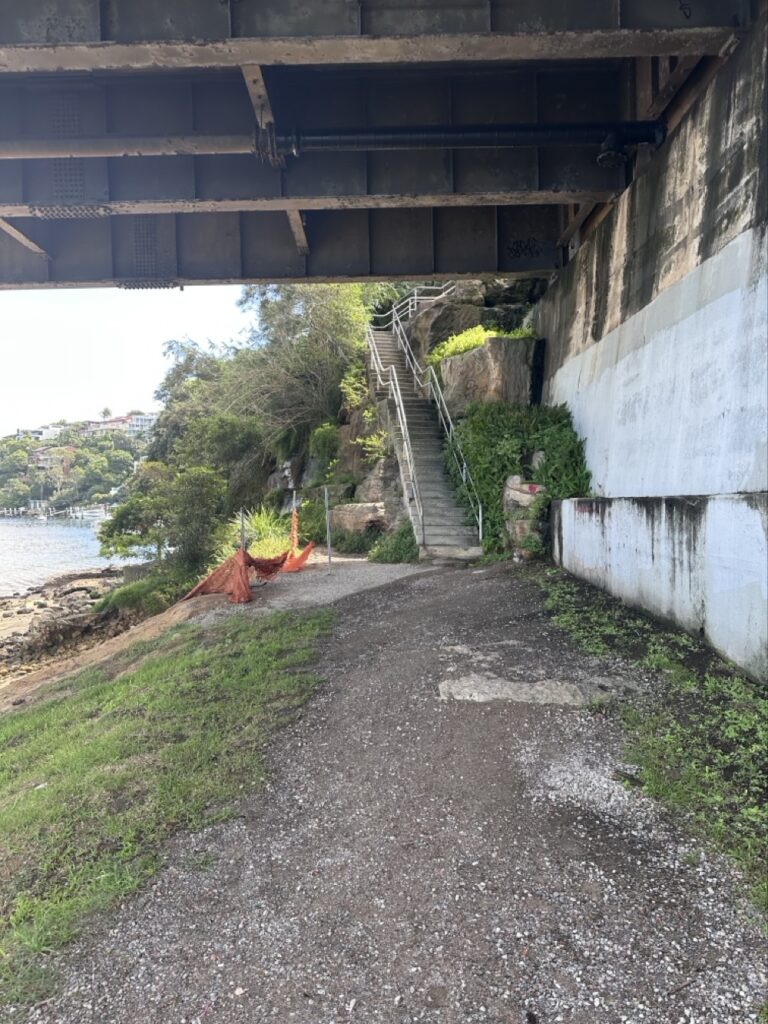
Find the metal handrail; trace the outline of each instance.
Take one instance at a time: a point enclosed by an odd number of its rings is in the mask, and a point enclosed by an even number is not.
[[[421,538],[420,544],[424,544],[424,527],[423,506],[416,476],[415,463],[408,428],[404,404],[395,367],[391,365],[385,369],[383,365],[375,343],[372,328],[368,324],[367,331],[368,344],[378,385],[382,388],[386,387],[390,396],[394,400],[403,449],[404,459],[398,459],[402,483],[407,505],[416,534]]]
[[[427,392],[436,407],[441,427],[448,440],[450,450],[463,483],[468,501],[477,526],[479,541],[483,541],[483,510],[481,501],[458,440],[455,436],[454,426],[436,373],[432,365],[424,369],[418,362],[410,344],[403,322],[417,315],[426,307],[450,295],[456,288],[454,281],[442,286],[424,286],[413,291],[387,313],[377,315],[371,318],[382,322],[376,329],[391,331],[404,354],[407,365],[413,375],[417,387]],[[369,325],[369,345],[375,349],[372,330]]]
[[[378,321],[377,328],[384,330],[391,329],[391,323],[394,316],[403,317],[407,320],[421,312],[425,308],[446,297],[456,290],[456,282],[448,282],[443,285],[435,285],[421,286],[412,290],[397,304],[392,307],[386,314],[374,314],[372,319]]]

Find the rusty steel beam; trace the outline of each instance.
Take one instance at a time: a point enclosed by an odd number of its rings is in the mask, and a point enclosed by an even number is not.
[[[220,199],[200,198],[106,200],[75,204],[63,204],[50,201],[8,201],[0,198],[0,217],[13,218],[33,217],[47,219],[91,219],[111,216],[160,215],[183,213],[219,213],[256,212],[371,209],[416,209],[436,207],[457,208],[472,206],[528,206],[585,204],[605,202],[615,199],[619,189],[589,189],[564,191],[511,189],[507,191],[486,192],[402,194],[285,195],[277,197]]]
[[[3,218],[0,218],[0,231],[34,254],[45,259],[50,259],[48,253],[30,238],[16,227]]]
[[[262,129],[274,123],[274,117],[262,69],[257,63],[242,66],[242,73],[254,111],[257,123]]]
[[[297,209],[287,211],[288,222],[295,241],[297,250],[299,254],[305,256],[309,254],[310,250],[305,228],[305,222],[302,213]]]
[[[560,61],[594,59],[613,59],[656,56],[717,55],[729,49],[744,30],[717,26],[712,28],[569,31],[558,33],[475,33],[432,36],[393,36],[388,38],[344,37],[322,39],[296,38],[254,38],[207,42],[70,43],[65,45],[0,45],[0,72],[27,73],[118,71],[123,72],[202,68],[234,68],[246,65],[350,65],[455,64],[485,62]]]
[[[304,214],[308,253],[299,253],[286,212],[196,214],[96,218],[88,221],[28,219],[18,223],[18,229],[49,255],[48,261],[20,248],[15,240],[0,232],[0,288],[91,286],[160,287],[199,283],[298,280],[374,280],[485,274],[512,276],[547,275],[560,265],[557,215],[554,207],[470,207],[432,209],[308,211]]]
[[[191,135],[120,137],[103,136],[99,137],[0,139],[0,160],[94,159],[103,158],[254,154],[256,150],[255,136],[251,135]]]

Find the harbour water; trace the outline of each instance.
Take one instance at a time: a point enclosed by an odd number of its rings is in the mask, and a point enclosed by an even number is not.
[[[124,564],[125,560],[100,556],[96,525],[90,520],[51,520],[45,521],[23,518],[0,518],[0,596],[9,596],[38,586],[52,578],[65,573],[110,565]]]

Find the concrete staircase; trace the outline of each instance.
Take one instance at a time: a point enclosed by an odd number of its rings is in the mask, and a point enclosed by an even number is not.
[[[373,330],[373,340],[385,371],[390,365],[395,368],[402,395],[406,421],[415,465],[416,483],[420,493],[423,511],[423,539],[418,537],[423,557],[467,560],[479,557],[482,553],[476,530],[467,524],[466,512],[458,503],[453,486],[445,468],[443,453],[444,438],[433,405],[416,391],[413,376],[407,365],[405,356],[391,331]],[[387,388],[377,390],[377,399],[387,398]]]

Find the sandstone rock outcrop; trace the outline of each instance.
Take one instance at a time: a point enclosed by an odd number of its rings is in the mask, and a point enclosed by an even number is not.
[[[384,532],[390,527],[390,521],[383,502],[364,502],[360,503],[339,505],[331,510],[331,521],[333,529],[342,529],[352,533],[363,533],[368,527]]]
[[[464,415],[470,403],[474,401],[501,401],[512,404],[528,405],[530,398],[532,372],[536,339],[510,339],[489,337],[481,347],[444,359],[440,366],[446,403],[452,416],[459,417]]]

